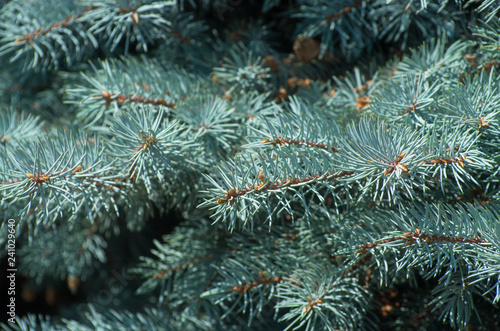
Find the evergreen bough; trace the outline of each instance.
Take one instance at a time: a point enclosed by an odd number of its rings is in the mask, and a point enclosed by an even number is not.
[[[259,330],[500,329],[500,77],[500,26],[498,1],[381,0],[163,1],[148,0],[52,1],[9,0],[0,4],[0,237],[2,257],[7,255],[8,219],[15,219],[18,315],[14,324],[4,319],[5,330],[242,330]],[[30,302],[44,291],[50,311],[33,311]]]

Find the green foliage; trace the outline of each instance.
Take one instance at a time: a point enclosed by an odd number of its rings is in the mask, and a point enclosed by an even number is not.
[[[16,239],[17,299],[20,312],[33,291],[61,292],[54,316],[30,313],[2,324],[4,330],[246,330],[499,329],[500,324],[500,76],[498,72],[500,30],[498,1],[365,0],[226,1],[27,1],[11,0],[0,6],[0,238],[2,256],[8,255],[9,230],[14,226]]]

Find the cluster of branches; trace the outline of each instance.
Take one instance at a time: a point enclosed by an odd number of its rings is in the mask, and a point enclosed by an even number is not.
[[[103,305],[89,294],[88,314],[69,319],[27,316],[3,328],[81,329],[237,329],[243,325],[263,329],[377,329],[382,313],[380,293],[407,283],[432,282],[429,314],[456,329],[495,322],[495,315],[475,307],[482,304],[497,310],[500,299],[500,92],[500,77],[497,72],[500,32],[496,2],[406,1],[265,1],[258,9],[264,12],[260,19],[211,24],[211,13],[222,13],[220,1],[84,1],[77,5],[48,0],[34,4],[13,0],[0,7],[0,58],[13,66],[1,71],[6,80],[0,99],[0,241],[6,254],[7,220],[14,217],[19,244],[19,271],[38,287],[48,282],[65,280],[72,291],[94,293],[107,284],[118,264],[128,267],[135,280],[126,291],[113,293],[115,307]],[[120,257],[119,243],[132,232],[147,233],[147,221],[173,210],[180,213],[183,223],[157,241],[152,234],[137,237],[140,248],[129,258]],[[380,47],[385,42],[405,52],[409,45],[418,45],[403,56],[349,69],[337,60],[353,60]],[[297,25],[288,35],[294,55],[279,51],[277,22],[269,22],[276,11]],[[399,314],[391,326],[407,324],[414,316]],[[471,28],[465,23],[485,20]],[[38,114],[19,113],[20,107]],[[422,39],[437,37],[420,45]]]

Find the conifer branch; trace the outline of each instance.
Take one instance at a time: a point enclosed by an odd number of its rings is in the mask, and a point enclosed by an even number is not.
[[[233,286],[231,290],[235,291],[239,294],[237,295],[242,295],[244,292],[249,291],[256,287],[265,285],[274,284],[278,283],[283,281],[283,277],[279,277],[269,278],[271,277],[265,275],[265,272],[260,271],[262,272],[259,272],[259,280],[248,283],[242,284],[238,286]]]
[[[85,0],[77,5],[72,2],[10,0],[0,5],[0,57],[10,65],[0,68],[0,238],[0,253],[11,263],[15,238],[17,271],[28,280],[17,303],[35,293],[31,285],[47,293],[47,306],[62,303],[51,287],[68,287],[74,297],[65,296],[65,309],[52,318],[30,315],[9,321],[3,328],[54,330],[135,329],[160,330],[226,330],[247,328],[267,330],[368,330],[412,327],[497,328],[495,307],[500,301],[500,119],[499,32],[497,0],[475,1],[383,0],[267,0],[262,3],[218,0]],[[113,309],[90,289],[108,289]],[[262,10],[257,20],[248,15]]]
[[[99,7],[92,7],[88,6],[85,10],[77,14],[69,16],[60,21],[53,24],[49,27],[44,29],[40,28],[36,29],[36,31],[21,36],[17,38],[14,42],[19,43],[25,42],[29,44],[33,42],[35,38],[40,37],[46,35],[50,33],[54,30],[59,28],[63,28],[72,23],[72,21],[76,21],[87,12],[97,9]]]
[[[157,106],[161,105],[169,108],[173,108],[177,105],[173,102],[168,102],[160,98],[157,99],[142,97],[138,95],[130,96],[125,95],[121,94],[120,95],[112,94],[107,91],[101,91],[102,99],[106,101],[105,105],[106,109],[111,103],[115,101],[122,105],[127,99],[130,103],[134,103],[149,104]]]
[[[416,228],[414,232],[409,232],[405,233],[401,236],[388,239],[385,239],[381,241],[363,245],[359,246],[359,250],[354,253],[366,254],[368,250],[372,249],[385,244],[397,242],[405,242],[404,247],[417,243],[418,244],[424,242],[428,244],[435,243],[439,243],[446,242],[454,244],[477,244],[487,248],[492,244],[488,244],[485,239],[480,239],[479,237],[467,238],[452,236],[442,236],[423,234],[421,233],[420,229]]]

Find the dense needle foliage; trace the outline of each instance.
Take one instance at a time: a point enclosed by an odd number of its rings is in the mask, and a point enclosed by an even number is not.
[[[7,330],[493,330],[500,329],[500,81],[500,2],[496,0],[267,0],[263,1],[209,0],[8,0],[0,2],[0,251],[5,261],[15,256],[17,318],[2,317],[2,327]],[[16,243],[15,255],[8,248],[9,231],[14,223]]]

